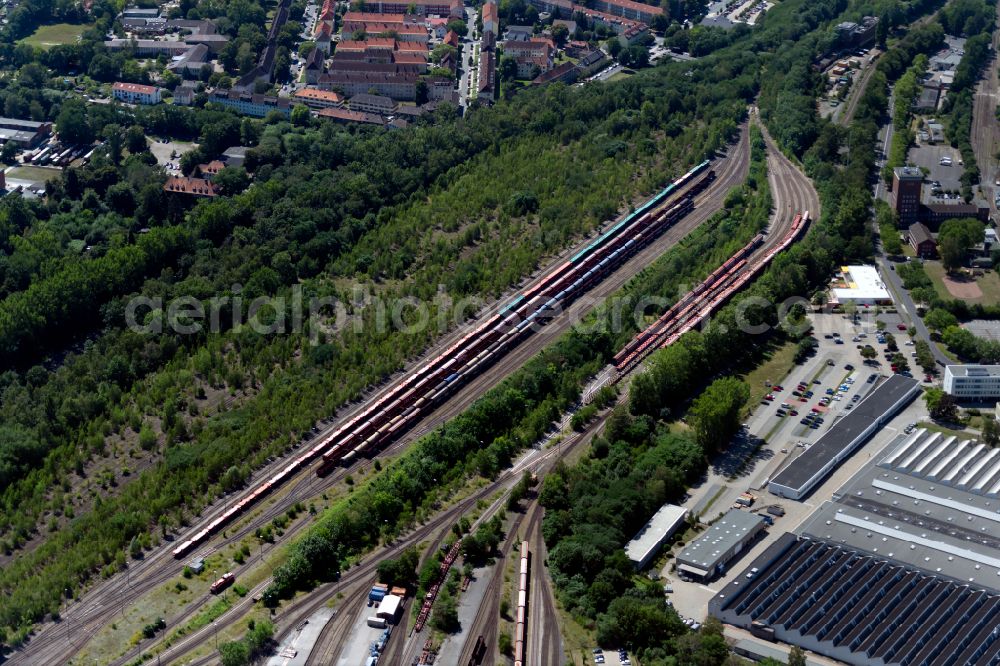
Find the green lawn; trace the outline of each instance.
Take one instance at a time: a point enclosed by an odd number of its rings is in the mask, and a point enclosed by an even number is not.
[[[49,169],[32,166],[19,166],[13,168],[6,172],[6,177],[10,179],[16,179],[42,183],[59,178],[61,172],[57,169]]]
[[[59,23],[61,24],[42,25],[31,35],[20,40],[21,43],[44,49],[57,45],[76,43],[84,30],[88,28],[90,24],[79,24]]]
[[[634,72],[624,70],[617,72],[607,79],[607,82],[612,82],[629,78],[634,74]]]
[[[995,271],[991,271],[975,279],[976,283],[982,292],[982,297],[961,299],[971,303],[984,304],[1000,304],[1000,275]],[[927,274],[932,280],[935,290],[941,298],[950,299],[956,298],[948,290],[943,281],[945,271],[940,261],[924,261],[924,268]]]
[[[748,407],[753,410],[757,405],[770,390],[764,383],[769,380],[772,384],[781,384],[790,371],[795,367],[794,358],[798,346],[793,342],[785,342],[779,346],[773,345],[766,353],[766,360],[742,378],[750,389],[750,398],[748,402]]]

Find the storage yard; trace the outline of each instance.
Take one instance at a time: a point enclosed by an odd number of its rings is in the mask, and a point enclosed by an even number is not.
[[[380,583],[374,583],[367,596],[367,601],[360,609],[353,619],[350,636],[345,640],[345,647],[336,663],[341,666],[374,663],[373,658],[377,659],[383,654],[400,618],[407,591],[402,588],[392,588]]]

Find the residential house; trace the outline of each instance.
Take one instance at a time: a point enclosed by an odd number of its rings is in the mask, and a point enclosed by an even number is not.
[[[317,48],[313,48],[309,53],[306,58],[303,66],[305,79],[307,85],[315,85],[319,80],[320,76],[324,73],[325,61],[324,52]]]
[[[295,101],[306,105],[313,109],[332,108],[338,108],[343,106],[344,100],[343,96],[336,92],[323,90],[312,88],[305,88],[297,91],[294,97]]]
[[[188,106],[194,103],[195,89],[192,85],[178,85],[173,94],[173,103],[176,105]]]
[[[464,8],[462,0],[367,0],[365,4],[365,11],[377,13],[396,14],[406,14],[412,9],[417,15],[426,17],[434,15],[458,18],[464,18]]]
[[[226,167],[226,164],[220,160],[213,160],[208,163],[199,165],[195,168],[197,173],[207,180],[212,180],[220,171]]]
[[[482,34],[479,65],[477,99],[489,103],[496,100],[496,40],[494,31],[485,30]]]
[[[172,176],[167,179],[163,186],[163,191],[169,194],[175,194],[203,198],[213,197],[218,196],[218,192],[215,186],[207,179],[194,177]]]
[[[376,114],[369,113],[341,108],[323,108],[316,113],[317,117],[343,123],[350,123],[354,122],[361,123],[379,125],[384,125],[384,118]]]
[[[554,48],[550,40],[544,39],[534,39],[525,41],[508,41],[503,43],[503,53],[512,57],[517,64],[517,76],[521,79],[534,79],[538,74],[547,72],[553,68],[553,60]]]
[[[319,23],[316,28],[314,34],[314,40],[316,48],[323,53],[328,55],[331,51],[332,29],[327,23]]]
[[[498,6],[494,0],[487,0],[482,7],[482,29],[484,33],[491,32],[495,35],[499,34],[499,19]]]
[[[276,111],[286,116],[290,115],[290,99],[234,90],[229,91],[217,90],[209,96],[209,101],[233,110],[238,113],[258,117],[265,117],[272,111]]]
[[[927,226],[918,222],[910,226],[907,233],[908,241],[910,245],[919,257],[924,258],[934,258],[937,254],[937,247],[936,242]]]
[[[161,93],[159,87],[132,83],[116,82],[112,88],[113,97],[118,100],[126,103],[147,105],[158,104],[161,100]]]
[[[364,94],[359,94],[351,97],[348,103],[351,110],[383,115],[390,115],[396,110],[396,104],[390,97],[378,95]]]

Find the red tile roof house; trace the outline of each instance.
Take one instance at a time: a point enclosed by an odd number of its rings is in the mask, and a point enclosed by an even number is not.
[[[219,195],[215,187],[209,180],[201,178],[177,176],[171,176],[163,186],[163,191],[169,194],[178,194],[197,197],[214,197]]]
[[[219,160],[214,160],[206,164],[201,164],[196,167],[197,171],[207,180],[211,180],[220,171],[225,168],[225,164]]]
[[[160,89],[155,86],[144,85],[132,83],[116,82],[113,86],[112,90],[114,98],[126,103],[135,104],[158,104],[161,100]]]

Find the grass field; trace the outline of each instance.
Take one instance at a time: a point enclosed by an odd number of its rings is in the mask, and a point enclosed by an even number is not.
[[[56,169],[49,169],[31,166],[19,166],[13,168],[6,172],[7,179],[13,179],[44,183],[50,180],[57,179],[60,175],[60,171]]]
[[[1000,304],[1000,275],[995,271],[991,271],[976,279],[976,284],[982,292],[982,297],[961,299],[971,303],[986,304]],[[925,261],[924,266],[926,273],[930,277],[939,296],[950,300],[956,298],[948,290],[943,281],[945,271],[940,261]]]
[[[774,345],[767,351],[765,360],[742,378],[750,389],[750,398],[747,404],[749,409],[754,409],[770,389],[764,385],[767,380],[779,385],[795,366],[794,358],[798,346],[792,342],[786,342],[778,346]]]
[[[617,72],[607,79],[608,82],[612,82],[621,80],[629,78],[633,75],[633,72],[624,70]]]
[[[67,44],[72,44],[78,41],[83,31],[88,28],[90,24],[75,24],[61,23],[41,26],[32,34],[19,41],[22,43],[45,49],[58,45]]]

